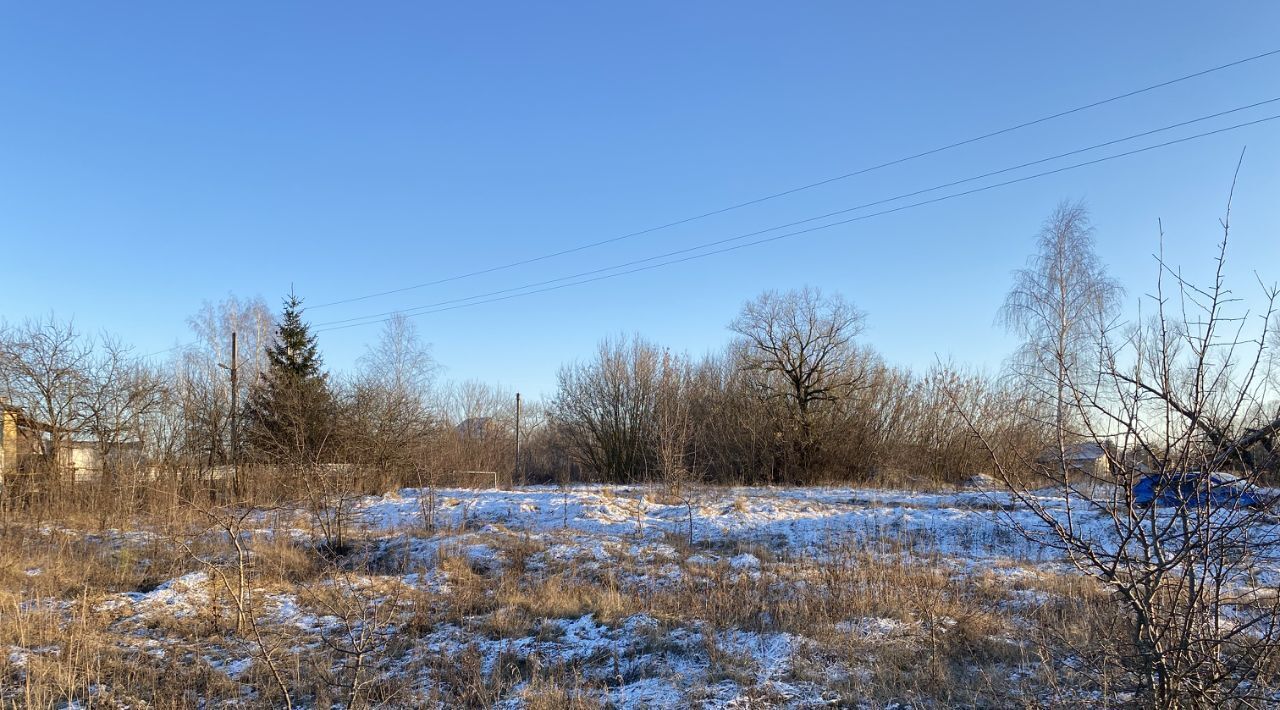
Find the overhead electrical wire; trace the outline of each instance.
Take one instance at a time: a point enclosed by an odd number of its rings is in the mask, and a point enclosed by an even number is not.
[[[1092,102],[962,140],[905,156],[886,162],[861,168],[850,172],[713,210],[652,227],[627,234],[583,244],[547,254],[443,278],[433,281],[324,303],[309,307],[309,310],[335,306],[442,284],[526,265],[636,237],[703,219],[825,185],[939,153],[1064,117],[1196,78],[1280,54],[1280,49],[1274,49],[1205,69]],[[853,221],[898,211],[907,207],[917,206],[997,187],[1043,176],[1132,154],[1243,127],[1273,120],[1278,117],[1269,117],[1260,120],[1237,125],[1134,151],[1119,154],[1095,161],[1088,162],[1011,181],[910,205],[823,226],[802,231],[801,233],[822,229]],[[794,235],[792,234],[735,246],[730,248],[696,255],[675,261],[652,265],[619,273],[527,292],[514,294],[482,301],[477,301],[431,311],[417,312],[412,315],[418,315],[472,305],[477,305],[561,288],[654,268],[727,251]],[[1179,126],[1199,121],[1271,102],[1265,101],[1249,106],[1222,112],[1210,117],[1204,117],[1130,137],[1067,153],[1055,157],[1062,157],[1146,135]],[[823,218],[829,214],[786,225],[782,225],[746,235],[692,247],[679,252],[702,249],[721,243],[789,227]],[[982,178],[975,177],[920,191],[837,212],[833,214],[854,210],[935,190]],[[146,359],[187,347],[190,342],[139,356],[135,359]],[[583,273],[592,274],[624,267],[632,263],[646,262],[665,257],[666,254],[627,263]],[[322,330],[334,330],[362,325],[384,322],[384,318],[380,320],[372,320],[329,328]],[[442,303],[455,303],[459,301],[473,301],[486,295],[481,295],[447,301]],[[580,274],[538,283],[551,283],[579,277],[584,274]],[[530,284],[494,293],[531,288]],[[1041,163],[1056,158],[1051,158],[1026,164],[1020,167]],[[994,172],[993,175],[1018,168],[1014,167]],[[430,305],[408,309],[410,311],[417,311]],[[402,311],[393,311],[387,313],[398,313]],[[364,319],[373,318],[365,315]],[[334,321],[343,323],[347,321]]]
[[[537,286],[633,265],[734,241],[745,239],[781,229],[785,229],[843,214],[983,179],[1136,139],[1273,103],[1280,101],[1280,96],[1251,104],[1180,122],[1043,158],[910,192],[897,195],[799,220],[658,255],[578,274],[496,291],[471,297],[450,300],[442,303],[450,303]],[[321,327],[386,316],[405,311],[407,309],[396,309],[391,311],[338,320],[320,322],[315,325]],[[412,307],[407,310],[414,310],[421,307]]]
[[[396,294],[511,269],[634,238],[787,196],[972,144],[1126,99],[1220,71],[1280,54],[1280,48],[1268,51],[1150,85],[968,138],[788,189],[636,231],[571,247],[540,255],[408,286],[331,301],[308,307],[314,310]]]
[[[1216,129],[976,188],[791,232],[654,264],[650,262],[690,253],[776,231],[986,178],[1217,117],[1280,101],[1279,97],[1263,101],[1052,156],[911,192],[744,234],[712,241],[640,259],[514,287],[397,310],[315,324],[317,333],[386,322],[397,314],[415,316],[506,300],[649,270],[813,232],[986,191],[1183,143],[1279,119],[1279,114]],[[588,276],[594,277],[543,288],[536,288]],[[627,269],[640,264],[649,265]],[[606,273],[626,269],[616,273]]]

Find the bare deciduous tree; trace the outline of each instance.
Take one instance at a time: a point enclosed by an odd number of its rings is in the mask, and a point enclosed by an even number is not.
[[[236,397],[241,404],[248,402],[251,390],[267,370],[266,349],[271,341],[275,320],[274,312],[261,297],[245,299],[229,296],[218,303],[206,302],[197,313],[187,320],[196,342],[180,350],[173,367],[173,388],[183,416],[181,443],[182,464],[195,466],[199,472],[210,476],[230,464],[233,445],[231,438],[232,396],[230,379],[226,368],[230,366],[232,332],[237,335],[239,373]]]
[[[1063,432],[1069,430],[1067,414],[1074,409],[1069,390],[1072,383],[1083,386],[1097,353],[1098,335],[1107,328],[1124,290],[1110,277],[1094,251],[1093,234],[1086,209],[1082,204],[1064,202],[1058,206],[1043,226],[1037,238],[1037,250],[1026,267],[1015,272],[1013,286],[1000,313],[1000,322],[1025,340],[1014,358],[1014,369],[1029,391],[1036,394],[1051,415],[1045,417]]]
[[[1261,318],[1229,312],[1239,301],[1226,286],[1224,272],[1230,203],[1211,285],[1201,288],[1161,261],[1154,318],[1117,340],[1112,329],[1092,328],[1090,338],[1070,315],[1093,319],[1114,291],[1093,266],[1084,282],[1066,280],[1056,293],[1079,296],[1079,310],[1059,306],[1037,311],[1026,332],[1055,407],[1057,451],[1037,459],[997,454],[991,435],[979,432],[973,412],[965,415],[990,449],[999,473],[1017,501],[1035,514],[1038,524],[1020,526],[1026,536],[1062,554],[1112,592],[1125,628],[1086,670],[1103,682],[1128,685],[1140,703],[1158,707],[1255,707],[1271,703],[1280,684],[1280,598],[1260,593],[1256,570],[1277,563],[1280,535],[1268,510],[1274,504],[1257,485],[1262,473],[1255,460],[1238,454],[1274,427],[1280,431],[1280,415],[1259,407],[1268,377],[1266,352],[1275,336],[1268,328],[1280,290],[1263,286]],[[1101,466],[1084,468],[1074,462],[1070,437],[1106,457]],[[1073,356],[1090,348],[1100,356],[1087,362]],[[1175,281],[1174,294],[1166,293],[1165,279]],[[1033,408],[1027,416],[1042,417],[1044,411]],[[1057,496],[1045,495],[1045,485],[1056,489]],[[1063,224],[1061,211],[1050,224]],[[1232,467],[1234,476],[1217,472]]]
[[[376,678],[375,672],[388,646],[396,638],[403,586],[396,585],[390,594],[359,575],[334,567],[329,570],[329,584],[305,590],[301,596],[309,605],[322,610],[338,622],[322,633],[321,641],[330,654],[314,654],[309,660],[326,684],[338,690],[346,707],[353,710],[377,706],[369,697]]]
[[[165,401],[167,384],[159,372],[143,360],[132,355],[132,351],[117,338],[103,334],[87,368],[83,426],[80,435],[88,438],[96,457],[90,472],[98,477],[89,488],[96,499],[93,505],[102,524],[114,513],[129,507],[139,492],[143,491],[150,473],[145,466],[145,448],[151,423]]]
[[[824,295],[819,289],[807,288],[781,293],[770,291],[747,303],[729,328],[740,335],[740,363],[760,397],[780,404],[788,419],[786,436],[800,476],[808,478],[817,462],[821,440],[817,426],[824,408],[849,396],[862,384],[867,374],[855,339],[863,330],[865,315],[839,295]]]
[[[61,488],[62,479],[72,471],[69,455],[72,435],[84,428],[86,412],[85,397],[88,386],[87,373],[93,351],[91,341],[80,333],[71,321],[59,321],[51,314],[45,318],[25,320],[21,325],[0,325],[0,391],[4,400],[23,409],[46,429],[49,439],[49,470],[54,488]]]
[[[465,477],[475,476],[480,472],[498,477],[499,481],[490,479],[490,483],[500,483],[514,467],[515,393],[503,387],[475,380],[467,380],[453,384],[443,392],[440,407],[443,413],[444,426],[438,432],[435,460],[438,467]],[[467,482],[459,478],[458,483]]]
[[[342,412],[344,458],[349,462],[371,467],[381,486],[403,481],[422,465],[435,424],[427,402],[436,367],[427,344],[422,342],[412,321],[400,314],[386,322],[376,346],[370,347],[359,363],[359,370],[348,388]]]

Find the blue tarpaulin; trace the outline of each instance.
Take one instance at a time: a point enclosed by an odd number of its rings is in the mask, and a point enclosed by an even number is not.
[[[1188,472],[1156,474],[1146,476],[1134,486],[1134,500],[1137,505],[1144,506],[1156,505],[1163,507],[1192,506],[1226,506],[1257,507],[1263,502],[1253,493],[1247,489],[1244,482],[1228,474],[1217,473]]]

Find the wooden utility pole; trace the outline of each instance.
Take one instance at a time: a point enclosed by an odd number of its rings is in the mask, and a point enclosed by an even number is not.
[[[233,472],[233,484],[237,498],[243,496],[243,482],[240,475],[239,458],[239,432],[238,419],[239,415],[238,400],[238,354],[237,333],[232,330],[231,339],[231,365],[230,370],[231,392],[231,453]]]
[[[233,493],[238,500],[243,494],[243,483],[240,476],[239,459],[238,402],[238,355],[237,334],[235,330],[231,332],[231,352],[230,365],[219,364],[230,372],[231,395],[230,428],[231,432],[230,453],[233,477]]]
[[[513,473],[513,482],[518,480],[520,485],[524,484],[523,478],[520,466],[521,434],[521,395],[517,392],[516,397],[515,432],[515,463]]]

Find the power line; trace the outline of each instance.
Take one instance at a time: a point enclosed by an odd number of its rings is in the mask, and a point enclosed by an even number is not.
[[[982,141],[1119,101],[1223,70],[1280,54],[1280,48],[1195,72],[1007,127],[814,182],[633,232],[576,246],[529,258],[417,284],[328,302],[309,307],[313,310],[365,300],[443,284],[531,264],[656,232],[801,192]]]
[[[185,343],[177,345],[161,350],[132,357],[128,359],[135,361],[148,359],[186,347],[195,344],[194,342],[190,343]]]
[[[441,305],[538,286],[651,261],[673,255],[683,253],[793,227],[855,211],[987,178],[1147,136],[1280,101],[1280,96],[1251,104],[1184,121],[1078,149],[934,186],[873,201],[799,220],[658,255],[578,274],[491,292],[477,296],[450,300],[431,305]],[[321,327],[392,315],[406,309],[398,309],[380,313],[317,323]],[[410,311],[422,307],[412,307]]]
[[[972,189],[800,230],[641,267],[535,290],[429,310],[421,310],[438,304],[430,304],[398,312],[413,317],[527,296],[668,266],[805,234],[982,192],[1125,157],[1279,119],[1279,114],[1112,155]],[[386,322],[389,318],[316,329],[318,333]],[[552,281],[572,279],[582,275],[623,268],[626,264],[564,277]],[[720,241],[668,253],[670,255],[704,248]],[[441,303],[472,300],[489,294],[480,295]],[[659,255],[642,261],[650,261],[668,255]],[[534,284],[505,291],[528,288]]]
[[[611,274],[605,273],[676,256],[686,254],[863,209],[920,195],[1024,168],[1247,109],[1280,101],[1278,97],[1269,100],[1113,140],[1053,156],[915,191],[744,234],[712,241],[640,259],[519,286],[387,312],[319,323],[316,333],[384,322],[394,314],[421,315],[529,295],[638,272],[808,233],[1014,184],[1190,141],[1262,123],[1280,118],[1280,114],[1192,135],[1100,158],[877,212],[682,258]],[[588,276],[596,277],[548,288],[536,288]],[[488,298],[502,294],[512,294],[499,298]]]

